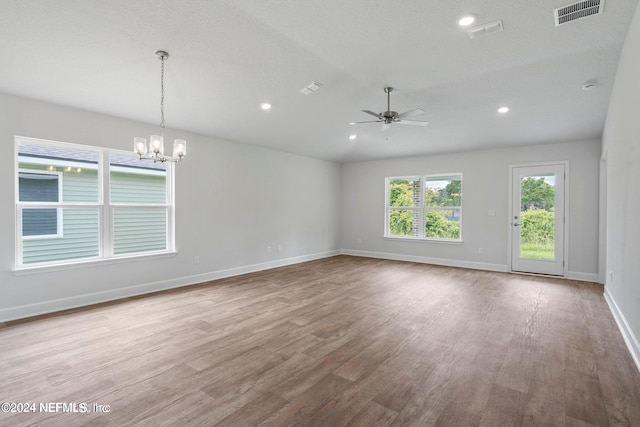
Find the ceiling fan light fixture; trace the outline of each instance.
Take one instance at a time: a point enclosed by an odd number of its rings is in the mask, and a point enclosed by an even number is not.
[[[369,110],[360,110],[363,112],[371,116],[375,117],[375,120],[362,121],[358,122],[349,122],[350,125],[369,123],[382,123],[382,131],[388,130],[392,124],[407,125],[413,125],[426,126],[429,122],[414,120],[406,120],[407,117],[410,117],[424,113],[424,110],[417,108],[400,113],[396,111],[391,110],[390,99],[390,95],[394,88],[388,86],[384,87],[384,91],[387,95],[387,110],[379,113]]]
[[[466,14],[461,17],[458,21],[458,25],[464,27],[468,26],[472,24],[476,21],[477,17],[475,15],[471,14]]]

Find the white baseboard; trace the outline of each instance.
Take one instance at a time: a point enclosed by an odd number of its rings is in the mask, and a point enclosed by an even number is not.
[[[319,259],[340,255],[341,250],[333,250],[324,252],[255,264],[173,279],[136,285],[122,288],[80,295],[2,309],[0,311],[0,322],[4,322],[19,319],[106,302],[128,297],[197,284],[209,281],[286,266]]]
[[[312,254],[238,267],[173,279],[136,285],[122,288],[80,295],[19,306],[0,309],[0,322],[25,318],[95,304],[148,293],[197,284],[209,281],[310,261],[334,256],[342,254],[355,256],[413,262],[499,272],[508,272],[508,266],[504,264],[496,264],[419,256],[347,249],[343,249]],[[576,280],[598,282],[598,276],[594,274],[569,272],[567,277]]]
[[[625,317],[619,308],[613,297],[605,285],[604,297],[607,302],[626,344],[639,371],[640,371],[640,343],[630,327]]]
[[[508,265],[477,262],[437,258],[389,253],[344,249],[343,248],[342,254],[348,255],[382,259],[394,260],[421,263],[465,268],[491,271],[502,272],[508,272]]]
[[[373,258],[395,260],[422,263],[473,269],[502,272],[509,272],[509,267],[505,264],[496,264],[448,259],[435,258],[410,255],[357,250],[343,249],[342,253],[346,255],[359,256]],[[601,283],[598,274],[592,273],[573,272],[569,271],[566,276],[567,279]]]
[[[593,282],[598,283],[602,283],[598,274],[596,273],[588,273],[576,272],[568,271],[566,275],[567,280],[568,279],[582,281]]]

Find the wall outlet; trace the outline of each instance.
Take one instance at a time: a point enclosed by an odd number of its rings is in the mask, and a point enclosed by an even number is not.
[[[278,246],[278,252],[281,252],[282,250],[282,246],[280,243]]]
[[[495,216],[496,214],[496,213],[495,209],[489,209],[488,211],[488,215],[491,216]]]
[[[200,257],[196,255],[195,257],[194,255],[193,261],[194,265],[198,265],[200,260],[199,258]]]
[[[271,253],[271,246],[267,246],[266,250],[268,255],[269,254]]]
[[[483,254],[484,252],[484,250],[481,246],[479,249],[478,247],[478,252],[479,254]]]

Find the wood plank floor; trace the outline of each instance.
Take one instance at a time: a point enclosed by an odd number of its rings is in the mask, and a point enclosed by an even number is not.
[[[0,425],[185,426],[434,426],[640,426],[640,377],[603,298],[603,286],[590,283],[343,256],[321,260],[22,321],[12,322],[0,326],[0,402],[37,403],[37,413],[0,413]],[[98,413],[40,412],[40,402],[80,403],[109,405],[109,413]]]

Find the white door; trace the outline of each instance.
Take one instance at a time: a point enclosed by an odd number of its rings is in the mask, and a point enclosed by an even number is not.
[[[512,168],[512,195],[511,224],[512,232],[511,271],[527,272],[554,275],[564,275],[564,235],[565,219],[564,215],[565,193],[565,171],[564,164],[515,167]]]

